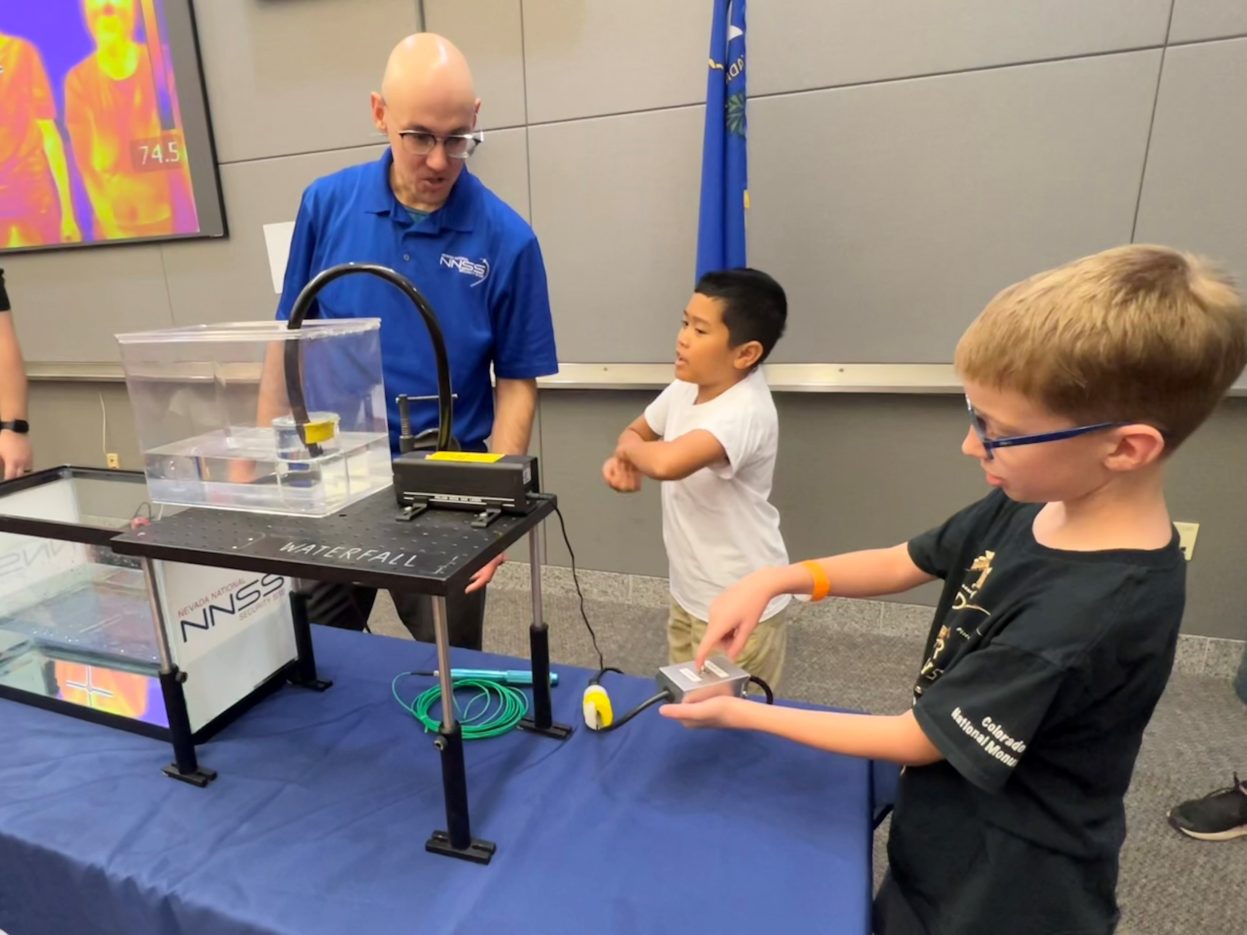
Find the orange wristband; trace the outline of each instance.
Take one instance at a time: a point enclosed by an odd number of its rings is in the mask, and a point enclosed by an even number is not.
[[[830,592],[830,580],[820,564],[813,560],[806,560],[800,564],[809,571],[813,579],[813,588],[811,594],[811,601],[816,602],[826,598]]]

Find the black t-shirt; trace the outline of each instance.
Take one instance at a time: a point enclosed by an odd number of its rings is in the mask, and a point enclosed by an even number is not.
[[[1031,526],[1041,506],[1015,503],[998,490],[908,544],[910,556],[921,569],[945,581],[914,692],[915,719],[946,759],[931,766],[906,768],[901,778],[888,848],[893,877],[930,932],[954,935],[1097,935],[1112,931],[1117,919],[1115,892],[1119,851],[1125,835],[1124,798],[1145,727],[1171,671],[1184,602],[1185,566],[1176,535],[1165,549],[1074,552],[1050,549],[1036,542]]]
[[[3,269],[0,269],[0,312],[5,312],[10,310],[10,305],[6,289],[4,283],[4,278]]]

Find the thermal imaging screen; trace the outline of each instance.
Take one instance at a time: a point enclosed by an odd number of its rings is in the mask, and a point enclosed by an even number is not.
[[[168,727],[168,719],[159,681],[156,676],[120,671],[106,666],[58,660],[53,663],[58,697],[62,700],[112,714],[162,727]]]
[[[216,194],[216,181],[211,159],[193,161],[175,72],[198,76],[197,49],[171,45],[165,7],[174,3],[180,16],[190,18],[188,0],[30,0],[26,2],[0,2],[0,210],[0,250],[200,235],[202,204],[197,204],[196,189]],[[208,140],[201,90],[196,83],[190,96],[203,140]],[[192,179],[192,165],[204,164],[211,179]],[[175,55],[192,58],[192,62],[175,62]]]

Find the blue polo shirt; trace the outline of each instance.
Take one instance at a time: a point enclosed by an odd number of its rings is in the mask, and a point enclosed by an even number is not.
[[[314,181],[304,192],[294,229],[277,319],[288,319],[300,290],[320,271],[344,262],[375,263],[393,268],[411,280],[432,305],[445,336],[454,393],[454,435],[467,448],[482,448],[492,429],[494,413],[490,365],[499,379],[529,379],[558,372],[545,268],[538,242],[529,224],[464,168],[442,208],[417,221],[395,197],[388,181],[392,155],[388,149],[379,161],[346,169]],[[380,318],[382,358],[392,450],[397,451],[399,421],[395,395],[435,396],[436,372],[431,342],[418,310],[396,287],[376,277],[353,274],[322,289],[308,317],[331,318]],[[410,406],[414,433],[437,424],[436,402],[424,402]]]

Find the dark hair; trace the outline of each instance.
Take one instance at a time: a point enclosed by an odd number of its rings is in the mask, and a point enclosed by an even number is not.
[[[750,268],[737,268],[704,273],[697,283],[694,292],[723,302],[723,321],[729,332],[729,346],[736,347],[751,341],[758,341],[763,349],[759,364],[766,359],[784,332],[787,315],[787,302],[784,290],[774,278],[764,272]]]

